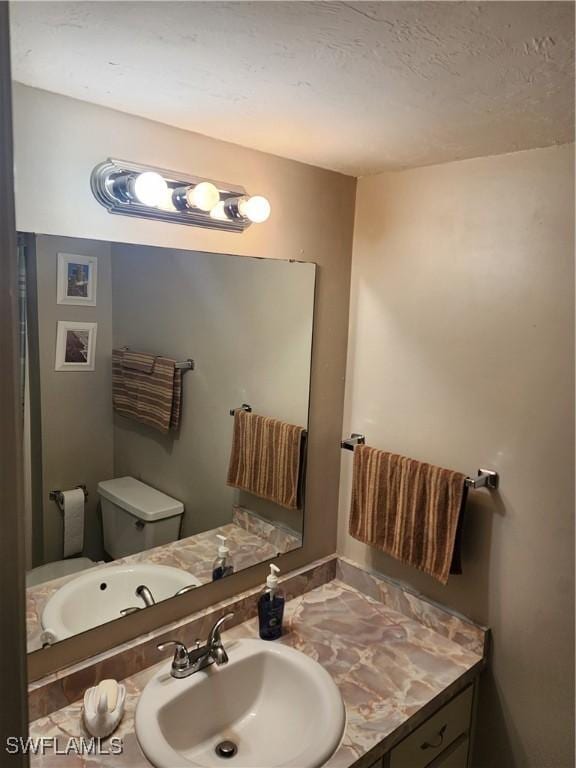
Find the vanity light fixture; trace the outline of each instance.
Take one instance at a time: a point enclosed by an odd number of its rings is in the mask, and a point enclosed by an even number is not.
[[[242,232],[253,223],[261,223],[267,220],[270,214],[270,205],[267,199],[261,196],[249,196],[243,186],[214,181],[177,172],[156,168],[121,160],[109,159],[94,168],[91,177],[91,189],[98,202],[111,213],[159,220],[233,232]]]

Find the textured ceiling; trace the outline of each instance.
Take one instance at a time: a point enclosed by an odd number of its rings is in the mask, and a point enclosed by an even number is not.
[[[312,164],[357,175],[567,142],[573,139],[574,4],[565,2],[209,2],[16,2],[11,5],[14,78],[23,83]]]

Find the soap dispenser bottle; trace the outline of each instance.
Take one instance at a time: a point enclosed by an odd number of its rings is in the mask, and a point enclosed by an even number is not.
[[[226,545],[227,538],[225,536],[216,534],[216,538],[220,541],[218,548],[217,556],[213,564],[212,573],[212,577],[213,581],[218,580],[230,575],[234,572],[234,568],[229,556],[229,549]]]
[[[266,589],[258,600],[259,632],[260,638],[266,640],[275,640],[282,636],[282,629],[285,600],[284,596],[278,591],[278,581],[277,574],[280,570],[275,564],[270,563],[270,573],[266,581]]]

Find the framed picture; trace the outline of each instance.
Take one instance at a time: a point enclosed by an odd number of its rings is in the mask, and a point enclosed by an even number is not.
[[[55,371],[93,371],[95,367],[95,354],[97,327],[97,323],[90,323],[71,321],[59,321],[57,327]]]
[[[58,253],[57,304],[74,305],[96,306],[97,274],[97,258],[88,256]]]

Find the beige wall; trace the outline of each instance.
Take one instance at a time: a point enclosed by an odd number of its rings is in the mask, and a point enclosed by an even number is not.
[[[316,310],[314,326],[314,360],[312,364],[306,524],[304,549],[282,557],[285,569],[334,551],[336,543],[335,511],[337,507],[341,428],[347,334],[351,252],[356,180],[351,178],[50,93],[14,85],[14,118],[17,226],[20,230],[211,252],[311,261],[317,263]],[[272,216],[267,223],[252,227],[241,235],[110,215],[93,199],[89,184],[91,169],[110,155],[244,185],[249,192],[265,194],[272,204]],[[119,624],[91,646],[85,638],[79,653],[130,635],[134,621]],[[237,587],[242,588],[260,580],[265,571],[264,566],[215,589],[218,596]],[[203,603],[202,590],[186,602],[186,610]]]
[[[165,435],[116,415],[114,433],[114,476],[130,474],[182,501],[185,506],[182,536],[188,536],[231,522],[233,504],[239,501],[239,492],[226,485],[233,422],[229,410],[248,401],[257,413],[307,427],[314,295],[314,264],[265,259],[245,259],[232,256],[112,244],[113,325],[114,346],[124,346],[181,359],[194,358],[195,370],[184,374],[182,422],[178,434]],[[257,506],[259,513],[301,531],[302,514],[265,501]],[[242,502],[254,510],[256,498],[242,493]]]
[[[362,179],[359,183],[353,257],[350,329],[344,430],[365,432],[368,444],[473,474],[480,466],[497,469],[501,475],[500,493],[471,492],[466,521],[463,576],[451,578],[447,588],[348,537],[346,528],[350,493],[351,454],[342,455],[339,550],[353,559],[408,583],[430,596],[493,628],[493,662],[483,684],[475,765],[490,768],[568,768],[573,765],[573,471],[573,276],[573,147],[565,146],[455,163]]]
[[[100,527],[97,515],[97,483],[113,475],[113,429],[111,399],[112,300],[110,246],[106,243],[61,237],[39,236],[36,240],[36,256],[42,449],[44,563],[63,558],[63,516],[55,503],[49,500],[48,494],[53,489],[66,490],[84,482],[90,495],[86,504],[85,554],[95,559],[102,556]],[[58,252],[97,257],[98,261],[97,304],[94,308],[56,304]],[[59,319],[98,323],[95,371],[55,371],[56,330]]]

